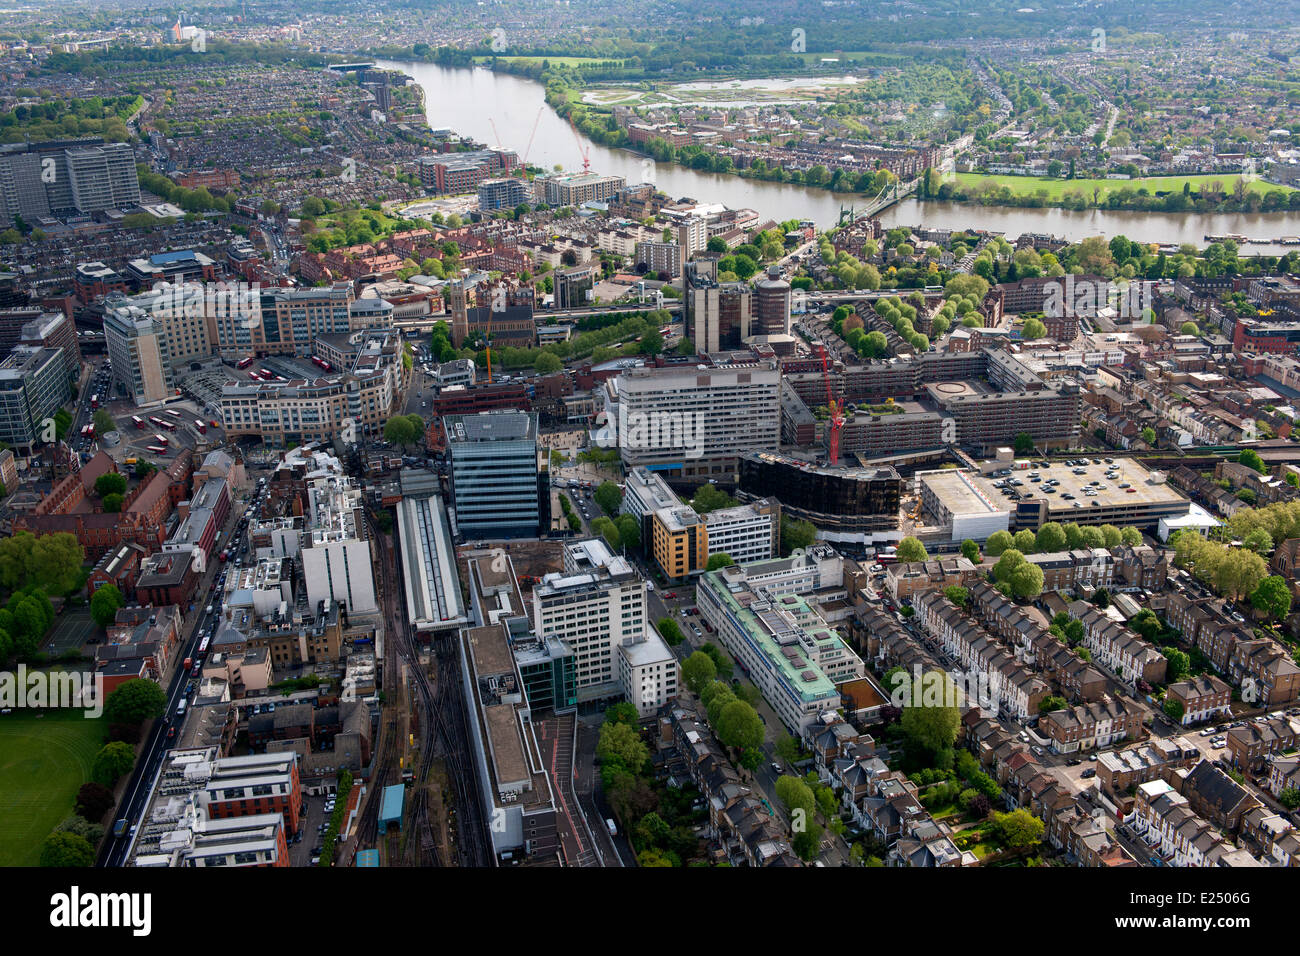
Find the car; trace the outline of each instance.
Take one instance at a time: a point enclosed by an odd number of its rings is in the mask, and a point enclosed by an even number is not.
[[[1037,745],[1033,745],[1030,750],[1037,756],[1044,756],[1044,751],[1042,747]]]
[[[1098,756],[1095,754],[1089,754],[1086,759],[1090,762],[1095,762],[1098,760]]]
[[[770,766],[774,774],[778,775],[778,776],[782,774],[782,769],[779,763],[775,762],[771,762]]]
[[[1097,775],[1097,770],[1091,767],[1084,770],[1080,775],[1081,779],[1091,779]]]
[[[1067,766],[1074,766],[1082,764],[1082,759],[1077,757],[1072,757],[1067,760]]]
[[[1018,734],[1018,739],[1023,742],[1029,742],[1029,737],[1027,732],[1023,731]]]

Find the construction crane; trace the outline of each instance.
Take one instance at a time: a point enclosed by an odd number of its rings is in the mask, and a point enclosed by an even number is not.
[[[823,374],[827,397],[827,405],[829,413],[828,460],[831,466],[838,465],[840,432],[845,422],[845,418],[842,406],[833,396],[830,382],[827,350],[824,343],[818,342],[818,348],[821,354]]]
[[[530,155],[531,149],[540,120],[545,108],[544,105],[538,110],[521,162],[521,166],[526,166],[528,157]]]
[[[493,119],[489,116],[489,122],[493,131],[497,147],[499,151],[503,150],[500,136]]]
[[[580,154],[583,160],[583,169],[584,173],[590,171],[589,147],[584,147],[581,140],[579,132],[576,126],[570,118],[569,124],[573,133]]]

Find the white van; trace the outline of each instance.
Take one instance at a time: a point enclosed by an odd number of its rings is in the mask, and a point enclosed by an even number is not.
[[[617,836],[618,832],[615,822],[612,818],[607,818],[605,822],[608,830],[611,837]]]
[[[185,713],[188,701],[184,699],[179,703],[175,714],[179,717],[183,717]]]

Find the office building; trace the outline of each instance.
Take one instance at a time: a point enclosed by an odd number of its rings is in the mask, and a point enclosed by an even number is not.
[[[306,584],[309,608],[315,610],[325,602],[341,605],[351,614],[369,613],[377,610],[375,579],[371,562],[371,553],[362,518],[361,492],[341,470],[315,478],[308,483],[309,514],[300,556]]]
[[[717,638],[749,675],[787,729],[801,740],[823,715],[837,711],[843,703],[837,684],[862,677],[865,671],[862,661],[804,598],[793,594],[778,595],[762,587],[750,589],[743,568],[728,568],[704,574],[697,583],[697,602],[702,616],[716,630]]]
[[[141,196],[133,153],[128,143],[106,144],[99,137],[75,140],[0,145],[0,218],[11,223],[17,216],[30,223],[49,216],[85,215],[110,209],[124,210],[139,205]]]
[[[298,831],[302,818],[302,793],[296,752],[222,756],[219,747],[167,750],[132,847],[131,865],[143,867],[204,867],[289,866],[287,836]]]
[[[478,766],[476,776],[487,813],[493,852],[500,859],[512,859],[518,855],[553,859],[560,850],[554,785],[533,724],[531,705],[524,692],[524,682],[510,648],[504,623],[462,629],[459,633],[461,677],[470,718],[467,722],[471,756]]]
[[[625,642],[644,639],[648,626],[645,582],[627,559],[612,553],[603,539],[591,539],[565,544],[562,571],[546,574],[533,590],[533,632],[541,638],[558,637],[574,654],[577,698],[579,703],[616,698],[625,692],[620,680],[619,647]]]
[[[124,143],[65,150],[64,154],[74,208],[79,213],[84,214],[110,209],[120,210],[139,205],[141,196],[137,172],[131,147]]]
[[[71,395],[63,350],[16,345],[0,363],[0,441],[29,452],[37,445],[54,442],[53,416]]]
[[[467,538],[536,537],[541,527],[549,525],[549,490],[539,488],[539,472],[536,435],[537,421],[533,414],[512,410],[497,410],[475,414],[446,416],[443,421],[451,467],[455,532]],[[542,508],[543,493],[547,506]]]
[[[767,277],[758,281],[755,286],[754,299],[754,334],[767,336],[786,335],[790,333],[790,322],[792,295],[790,284],[780,277],[779,267],[774,266],[769,269]]]
[[[721,367],[699,366],[631,369],[608,381],[603,396],[608,421],[617,425],[617,443],[626,468],[645,466],[661,473],[666,480],[697,484],[713,479],[725,485],[734,482],[739,459],[750,452],[777,452],[780,440],[780,372],[774,361]]]
[[[156,404],[175,394],[169,347],[160,322],[144,309],[123,302],[106,309],[103,323],[107,353],[112,365],[113,380],[118,389],[138,405]]]

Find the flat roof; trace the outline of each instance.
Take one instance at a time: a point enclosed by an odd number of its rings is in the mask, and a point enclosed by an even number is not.
[[[1094,465],[1089,457],[1086,465],[1078,466],[1083,474],[1074,474],[1076,469],[1058,460],[1044,468],[1014,469],[1009,477],[1021,479],[1025,483],[1015,488],[1022,496],[1047,499],[1050,520],[1074,520],[1089,511],[1147,505],[1186,506],[1190,502],[1165,481],[1152,481],[1152,473],[1136,460],[1125,458],[1113,458],[1113,464]],[[1006,502],[1007,509],[1013,508],[1017,498],[1002,495],[1000,489],[992,487],[994,479],[973,475],[971,480],[993,500]],[[1044,482],[1049,479],[1059,480],[1056,493],[1046,494]],[[1095,490],[1096,495],[1084,495],[1084,488]],[[1036,474],[1043,480],[1036,483],[1028,479]],[[1074,501],[1062,498],[1065,493],[1075,495]],[[1106,478],[1106,473],[1117,473],[1117,478]],[[1080,502],[1080,508],[1073,507],[1075,501]],[[1131,492],[1121,484],[1137,490]]]
[[[919,476],[924,484],[933,492],[950,512],[958,515],[981,514],[995,514],[1012,510],[1009,502],[1004,508],[994,503],[1000,499],[999,492],[987,483],[982,483],[978,476],[967,470],[949,469],[924,473]]]

